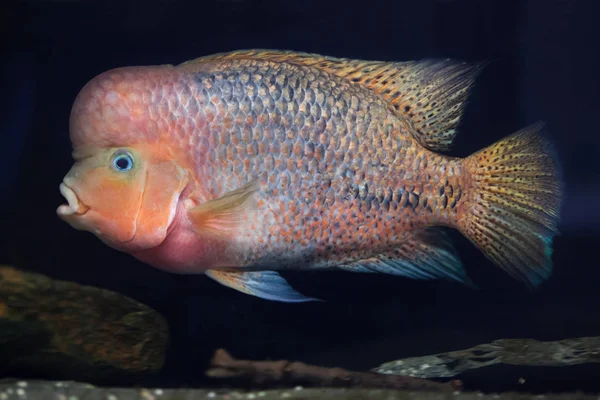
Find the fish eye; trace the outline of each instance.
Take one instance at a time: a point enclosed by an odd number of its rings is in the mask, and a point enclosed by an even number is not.
[[[133,156],[129,152],[118,150],[113,156],[112,161],[112,165],[114,169],[120,172],[124,172],[129,171],[133,167],[134,163]]]

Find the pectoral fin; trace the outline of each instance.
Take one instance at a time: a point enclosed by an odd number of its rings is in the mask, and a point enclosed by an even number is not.
[[[230,233],[244,221],[248,211],[254,206],[253,195],[260,189],[259,180],[253,180],[239,188],[229,192],[218,198],[207,201],[188,211],[188,215],[192,223],[192,226],[195,232],[201,235],[207,235],[215,237],[222,237]]]
[[[205,274],[225,286],[229,287],[244,293],[268,300],[284,302],[297,302],[320,301],[320,299],[307,297],[296,291],[289,285],[287,281],[276,272],[272,271],[251,271],[247,272],[241,271],[231,271],[209,270]]]

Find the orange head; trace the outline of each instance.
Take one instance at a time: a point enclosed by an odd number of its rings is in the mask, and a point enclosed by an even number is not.
[[[158,90],[160,80],[169,75],[170,66],[121,68],[103,73],[88,83],[79,94],[73,106],[70,124],[70,132],[75,162],[60,185],[60,191],[69,203],[57,208],[57,214],[76,229],[92,232],[109,246],[128,252],[138,251],[156,247],[163,242],[174,219],[181,196],[188,183],[189,174],[184,160],[180,159],[176,144],[171,141],[165,116],[160,113],[162,90]]]

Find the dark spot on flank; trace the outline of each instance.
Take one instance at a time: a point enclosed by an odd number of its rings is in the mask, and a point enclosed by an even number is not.
[[[446,195],[443,195],[441,198],[442,203],[442,207],[445,208],[447,207],[448,203],[448,199]]]
[[[407,112],[411,111],[410,110],[410,105],[409,107],[408,105],[404,107],[404,111]]]
[[[459,187],[457,190],[457,194],[453,200],[453,202],[451,204],[451,208],[453,208],[455,207],[457,203],[460,199],[462,195],[462,191]]]

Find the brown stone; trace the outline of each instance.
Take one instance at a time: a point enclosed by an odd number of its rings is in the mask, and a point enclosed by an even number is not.
[[[23,271],[7,266],[0,266],[0,374],[20,372],[58,379],[85,379],[94,381],[157,372],[163,364],[168,343],[168,327],[163,317],[153,309],[132,299],[111,291],[64,281],[54,280],[42,275]]]

